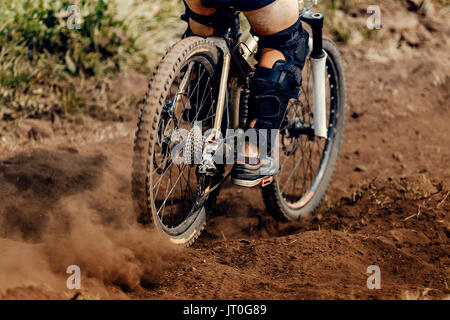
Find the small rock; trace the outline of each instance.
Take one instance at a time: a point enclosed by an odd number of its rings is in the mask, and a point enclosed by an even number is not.
[[[359,165],[353,169],[355,170],[353,171],[358,172],[366,172],[367,170],[367,168],[366,167],[362,165]]]
[[[395,152],[392,154],[392,158],[397,161],[401,162],[403,161],[403,157],[400,153],[396,152]]]
[[[410,111],[413,112],[417,111],[415,106],[411,104],[407,104],[406,108]]]

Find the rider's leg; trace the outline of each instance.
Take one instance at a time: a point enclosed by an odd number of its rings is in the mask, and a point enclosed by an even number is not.
[[[258,9],[244,12],[251,25],[253,32],[262,37],[272,36],[289,28],[297,22],[299,9],[297,0],[277,0],[270,4]],[[203,5],[201,0],[185,0],[189,18],[189,30],[186,32],[201,36],[209,36],[214,34],[214,15],[218,11],[213,8],[208,8]],[[270,47],[266,47],[259,51],[260,59],[257,67],[272,69],[276,61],[286,61],[286,55],[281,51]],[[248,143],[245,146],[244,154],[248,156],[257,156],[258,152],[258,148]],[[255,126],[257,122],[255,118],[251,123],[251,127]],[[270,24],[266,23],[270,20]],[[245,1],[240,2],[245,3]]]
[[[188,22],[188,28],[183,36],[183,38],[191,36],[197,36],[206,37],[214,35],[216,32],[220,32],[220,26],[217,22],[223,19],[223,14],[216,9],[204,7],[201,0],[184,0],[186,11],[182,18],[184,21]],[[209,109],[203,108],[197,109],[197,103],[196,98],[199,92],[207,83],[208,78],[196,77],[196,72],[194,69],[193,72],[192,88],[194,88],[191,94],[190,103],[183,111],[183,119],[186,121],[193,121],[193,119],[201,120],[208,117],[205,113]],[[197,84],[196,79],[201,82]],[[215,81],[214,85],[218,85]],[[200,114],[196,114],[198,110]],[[204,126],[208,126],[205,122]]]
[[[270,156],[272,146],[272,140],[276,141],[276,137],[271,136],[270,129],[279,129],[283,120],[290,98],[298,98],[300,92],[299,88],[302,81],[302,72],[308,49],[308,34],[303,28],[299,16],[298,0],[278,0],[263,8],[245,13],[252,27],[252,32],[259,37],[258,52],[256,56],[259,62],[256,68],[251,87],[250,108],[250,113],[253,117],[251,124],[258,130],[259,142],[260,147],[265,146]],[[232,182],[242,186],[251,186],[256,185],[266,176],[271,176],[277,173],[279,169],[276,159],[271,156],[264,158],[262,151],[247,143],[243,153],[246,157],[254,158],[257,154],[260,161],[258,165],[251,165],[246,162],[239,162],[233,167]]]
[[[301,81],[301,73],[308,49],[308,34],[303,29],[299,17],[298,0],[263,0],[259,1],[233,0],[238,9],[244,11],[252,27],[252,32],[259,37],[259,48],[256,56],[259,61],[252,84],[250,102],[250,110],[254,112],[256,121],[253,121],[256,129],[263,129],[259,135],[259,142],[266,142],[269,153],[272,139],[270,135],[263,135],[264,130],[279,129],[290,98],[298,98]],[[206,8],[203,4],[207,0],[185,0],[187,9],[189,28],[185,35],[195,35],[206,36],[213,35],[216,29],[221,27],[220,12],[212,8]],[[278,171],[278,167],[271,163],[269,158],[262,161],[269,166],[268,170],[262,169],[257,166],[246,167],[245,164],[235,166],[232,179],[235,183],[248,186],[258,183],[262,175],[273,175]],[[246,156],[253,156],[260,153],[257,147],[248,144],[244,152]],[[256,7],[244,9],[248,5],[258,6]],[[265,7],[260,7],[261,3]]]
[[[258,57],[259,61],[252,87],[251,108],[258,121],[253,121],[257,129],[278,129],[290,98],[298,98],[299,92],[297,88],[301,85],[301,73],[305,60],[308,47],[308,36],[299,20],[299,8],[297,0],[278,0],[263,8],[245,13],[252,27],[252,32],[260,37]],[[267,25],[267,21],[272,22]]]
[[[253,32],[262,36],[269,36],[275,34],[288,28],[297,22],[299,9],[298,1],[294,0],[279,0],[267,6],[257,10],[244,12],[251,25]],[[270,48],[263,48],[260,52],[260,58],[257,67],[270,68],[270,70],[277,61],[286,61],[286,57],[281,51]],[[258,156],[258,147],[252,146],[249,142],[245,144],[243,153],[247,156],[252,157]],[[255,118],[250,121],[250,127],[253,128],[256,126],[257,118]],[[267,21],[271,21],[271,23],[267,25]]]
[[[212,8],[207,8],[202,5],[201,0],[185,0],[186,8],[191,11],[188,15],[189,31],[198,36],[210,36],[214,34],[215,29],[211,21],[213,16],[217,11],[216,9]]]

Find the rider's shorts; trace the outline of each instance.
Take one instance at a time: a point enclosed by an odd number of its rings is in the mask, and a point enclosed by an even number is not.
[[[276,1],[277,0],[202,0],[202,4],[206,7],[214,7],[222,5],[227,5],[232,7],[239,11],[251,11],[255,10],[260,9]]]

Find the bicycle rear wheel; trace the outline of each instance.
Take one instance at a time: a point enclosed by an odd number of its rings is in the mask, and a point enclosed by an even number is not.
[[[139,221],[145,223],[154,222],[157,229],[173,243],[183,246],[190,246],[200,234],[206,223],[205,201],[202,197],[206,181],[196,173],[196,165],[183,161],[188,157],[180,146],[185,147],[188,139],[197,139],[193,145],[197,148],[202,148],[202,139],[201,134],[192,135],[195,122],[201,122],[202,130],[212,127],[215,118],[216,92],[214,84],[219,58],[219,52],[211,42],[199,37],[190,37],[179,42],[168,52],[159,65],[150,83],[148,92],[140,114],[134,149],[132,182],[133,196]],[[181,151],[176,159],[175,147]],[[188,133],[187,138],[183,133]]]
[[[262,189],[264,201],[271,214],[275,219],[280,221],[297,220],[302,216],[312,215],[318,207],[323,199],[331,182],[338,158],[344,133],[346,109],[346,94],[345,75],[341,56],[337,47],[330,39],[323,39],[323,46],[328,56],[326,63],[327,87],[327,119],[328,135],[326,139],[315,136],[313,128],[313,87],[311,67],[309,59],[303,71],[303,77],[302,94],[298,100],[291,100],[287,110],[285,119],[280,129],[280,171],[272,184]]]

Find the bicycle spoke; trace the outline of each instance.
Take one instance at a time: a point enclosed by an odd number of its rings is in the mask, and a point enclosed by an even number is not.
[[[171,181],[170,185],[168,183],[168,188],[171,185],[172,185],[172,187],[170,191],[169,192],[169,197],[170,196],[176,187],[176,186],[179,181],[181,177],[181,173],[177,178],[175,182],[173,184],[171,179],[170,181]],[[165,205],[167,201],[168,197],[168,196],[166,196],[166,197],[163,203],[161,208],[163,208]],[[157,211],[157,215],[159,215],[159,213],[161,210],[161,209]],[[166,194],[167,195],[167,191]]]

